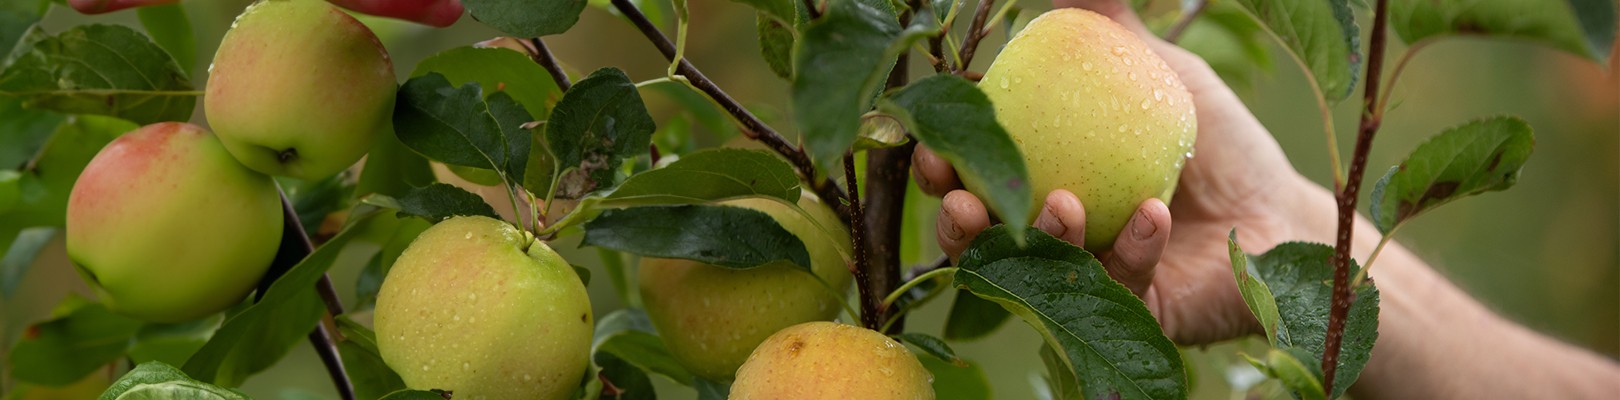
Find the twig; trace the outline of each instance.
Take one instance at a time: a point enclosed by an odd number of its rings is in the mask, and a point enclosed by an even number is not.
[[[1334,272],[1332,299],[1322,363],[1324,390],[1331,394],[1347,316],[1354,298],[1350,282],[1349,265],[1354,221],[1359,193],[1367,163],[1372,140],[1381,124],[1381,112],[1377,110],[1387,32],[1387,0],[1377,0],[1369,50],[1369,59],[1366,76],[1364,104],[1366,108],[1362,116],[1352,160],[1349,170],[1346,184],[1338,196],[1338,233],[1333,262]]]
[[[822,11],[818,5],[816,0],[803,0],[804,6],[806,7],[808,16],[810,20],[818,19],[822,15]]]
[[[959,62],[956,68],[964,70],[969,68],[979,43],[988,33],[984,27],[994,2],[994,0],[981,0],[975,12],[975,15],[968,29],[966,37],[959,53]]]
[[[1166,32],[1163,38],[1164,40],[1175,44],[1191,23],[1205,11],[1208,5],[1208,0],[1199,0],[1194,4],[1192,9],[1180,16]]]
[[[862,200],[859,196],[859,189],[856,177],[853,153],[847,153],[843,158],[844,177],[849,194],[847,199],[851,213],[849,223],[852,241],[853,261],[852,273],[857,282],[860,297],[862,325],[875,331],[883,320],[879,315],[882,311],[879,297],[881,292],[875,292],[869,283],[871,279],[869,254],[864,220]]]
[[[720,104],[742,127],[742,133],[750,138],[761,142],[788,159],[821,198],[828,201],[839,215],[847,219],[850,211],[833,200],[846,197],[842,191],[828,179],[817,180],[815,166],[801,147],[793,144],[750,112],[727,94],[686,59],[680,59],[677,71],[689,80],[691,84]],[[675,60],[676,53],[674,44],[643,14],[628,0],[611,0],[614,7],[637,27],[668,60]]]
[[[327,309],[321,320],[308,336],[311,343],[322,360],[341,398],[345,400],[354,400],[355,396],[352,385],[342,364],[334,338],[329,331],[328,324],[332,324],[333,316],[343,314],[343,307],[328,276],[324,274],[315,287]],[[295,209],[285,193],[278,188],[283,208],[284,230],[280,247],[271,266],[259,282],[255,302],[263,298],[271,284],[308,256],[314,251],[314,246],[307,235]]]
[[[539,37],[529,39],[530,43],[534,48],[533,60],[546,69],[553,79],[560,90],[566,91],[571,87],[571,83],[566,73],[549,49]]]

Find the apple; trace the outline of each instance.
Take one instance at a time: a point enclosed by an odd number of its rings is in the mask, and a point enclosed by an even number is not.
[[[738,371],[736,381],[731,385],[730,400],[769,399],[828,400],[931,400],[936,397],[932,387],[933,377],[912,353],[901,344],[873,330],[830,322],[810,322],[782,329],[757,347]]]
[[[410,21],[436,27],[447,27],[456,22],[463,15],[464,7],[459,0],[331,0],[332,3],[351,10],[367,14]]]
[[[176,322],[197,319],[238,304],[252,289],[275,258],[283,231],[283,211],[276,186],[269,177],[250,170],[236,161],[215,136],[195,125],[173,122],[148,125],[113,140],[89,162],[71,189],[66,212],[66,252],[109,310],[151,322]]]
[[[1076,194],[1086,208],[1085,247],[1094,250],[1109,249],[1140,203],[1152,197],[1170,201],[1185,161],[1191,157],[1196,131],[1195,111],[1191,95],[1168,65],[1134,34],[1103,15],[1080,9],[1054,9],[1034,19],[1003,48],[978,85],[992,102],[997,118],[1017,145],[1025,162],[1035,203],[1027,219],[1032,220],[1040,210],[1046,194],[1055,189],[1066,189]],[[983,194],[982,188],[969,184],[968,190]]]
[[[852,280],[845,257],[851,244],[846,230],[832,210],[808,191],[801,195],[799,205],[831,232],[831,237],[790,207],[775,200],[751,198],[729,201],[721,204],[763,211],[804,242],[811,259],[811,271],[828,283],[825,287],[807,272],[788,266],[773,265],[744,270],[736,270],[689,260],[642,258],[639,270],[639,285],[647,313],[672,355],[693,373],[715,381],[729,381],[752,350],[774,332],[801,322],[834,320],[841,309],[842,294],[847,291]]]
[[[128,8],[175,3],[179,0],[68,0],[69,5],[80,13],[90,15],[99,14],[122,10]]]
[[[383,359],[410,388],[451,390],[457,399],[563,399],[572,395],[586,371],[594,322],[586,290],[568,262],[540,240],[506,222],[486,217],[453,217],[426,230],[411,243],[392,266],[379,291],[374,316],[377,345]]]
[[[350,167],[366,153],[379,134],[392,134],[391,120],[397,87],[390,57],[370,29],[336,7],[321,0],[261,0],[249,6],[226,33],[212,63],[203,106],[209,123],[227,147],[243,164],[266,174],[313,180],[324,178]]]

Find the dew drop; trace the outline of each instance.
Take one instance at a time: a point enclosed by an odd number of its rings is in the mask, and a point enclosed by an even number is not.
[[[470,363],[466,362],[464,362],[462,366],[464,371],[466,371],[470,370]]]
[[[1126,131],[1128,129],[1127,126],[1128,125],[1122,124],[1118,127],[1118,131],[1122,133]]]
[[[999,82],[1000,87],[1003,89],[1007,89],[1009,86],[1009,81],[1006,77],[1002,77]]]
[[[470,300],[476,300],[477,298],[477,294],[475,293],[469,293],[468,298]]]
[[[1154,89],[1153,94],[1155,101],[1162,101],[1164,97],[1164,93],[1159,89]]]
[[[1127,76],[1129,80],[1133,81],[1137,81],[1137,76],[1135,72],[1129,72]]]
[[[531,375],[529,374],[524,374],[522,378],[525,381],[530,381],[533,379]]]
[[[430,370],[430,366],[427,364],[423,364],[421,368],[422,371],[428,371]]]
[[[1151,103],[1148,99],[1144,99],[1141,104],[1140,107],[1144,110],[1146,110],[1150,108]]]
[[[1092,64],[1088,61],[1086,62],[1082,62],[1081,66],[1083,70],[1089,71],[1093,68]]]
[[[1129,66],[1133,65],[1133,63],[1132,58],[1128,57],[1124,57],[1122,58],[1124,65]]]
[[[1112,53],[1117,56],[1123,56],[1126,50],[1125,47],[1121,46],[1114,46],[1116,47],[1112,48]]]

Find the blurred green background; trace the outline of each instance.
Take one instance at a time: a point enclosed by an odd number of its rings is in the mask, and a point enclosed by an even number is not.
[[[1620,68],[1600,66],[1571,55],[1517,41],[1453,38],[1433,44],[1411,62],[1392,97],[1396,107],[1388,113],[1368,166],[1375,172],[1397,162],[1418,143],[1445,128],[1478,117],[1508,113],[1526,118],[1536,130],[1537,148],[1517,187],[1445,206],[1399,231],[1399,241],[1491,308],[1534,329],[1612,357],[1620,356],[1620,80]],[[778,127],[789,127],[787,83],[773,75],[758,54],[753,10],[732,1],[691,1],[692,24],[686,56],[720,86]],[[1229,78],[1249,82],[1237,90],[1282,145],[1297,169],[1318,182],[1327,182],[1329,168],[1319,114],[1306,80],[1278,46],[1266,41],[1272,65],[1258,65]],[[576,74],[616,65],[637,81],[661,77],[667,64],[635,28],[604,9],[588,8],[572,31],[546,39],[557,56]],[[984,365],[998,399],[1030,399],[1042,368],[1036,353],[1040,339],[1020,323],[1013,323],[985,341],[955,344],[958,353]],[[64,258],[59,239],[29,271],[17,295],[0,303],[6,348],[26,325],[41,319],[70,291],[90,295]],[[403,78],[417,62],[438,52],[499,35],[468,17],[447,29],[434,29],[392,20],[363,18],[381,37]],[[336,398],[325,372],[307,344],[302,344],[275,368],[249,380],[243,389],[258,398]],[[1234,353],[1252,341],[1187,350],[1198,398],[1231,398],[1230,383],[1244,385],[1254,379]],[[247,0],[183,1],[198,35],[199,76],[222,35]],[[131,11],[87,17],[57,6],[45,20],[50,33],[83,23],[139,24]],[[331,273],[343,295],[352,303],[355,278],[373,249],[359,244]],[[915,315],[907,325],[912,330],[938,334],[950,301],[949,294]],[[1360,109],[1359,87],[1354,98],[1333,108],[1346,154]],[[598,316],[622,307],[605,278],[589,285]],[[575,248],[576,238],[554,245],[574,262],[599,269],[595,251]],[[985,40],[972,69],[983,71],[1005,38],[1000,30]],[[928,261],[936,252],[929,229],[913,239],[921,245],[907,257]],[[674,104],[655,94],[646,97],[658,120],[677,111]],[[666,384],[667,397],[691,397],[691,390]],[[919,226],[932,227],[932,210],[915,212]],[[1037,10],[1049,7],[1045,2],[1025,1],[1019,5]],[[1389,58],[1397,58],[1405,46],[1393,40]],[[932,72],[918,61],[913,76]],[[207,77],[194,76],[192,82],[201,87]],[[202,123],[201,101],[193,120]],[[1021,20],[1036,14],[1025,10]]]

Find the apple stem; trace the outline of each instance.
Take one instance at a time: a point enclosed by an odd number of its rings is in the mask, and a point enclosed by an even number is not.
[[[315,287],[326,307],[326,312],[308,337],[323,362],[343,400],[355,400],[355,396],[352,385],[342,364],[336,345],[336,340],[332,333],[335,326],[334,316],[343,314],[343,306],[329,277],[324,273]],[[284,224],[281,245],[270,267],[259,282],[255,301],[261,300],[273,282],[278,279],[314,251],[314,246],[307,234],[292,203],[278,185],[277,189],[282,204]]]
[[[549,49],[539,37],[529,39],[530,43],[534,48],[532,59],[546,69],[553,79],[558,87],[562,91],[566,91],[571,87],[571,83],[566,73]]]
[[[818,179],[815,167],[808,155],[800,146],[793,144],[723,91],[716,84],[689,62],[687,57],[680,57],[676,72],[687,79],[692,85],[719,104],[739,125],[744,135],[765,145],[786,158],[797,169],[803,180],[807,182],[820,198],[826,201],[843,220],[848,220],[849,210],[834,200],[847,197],[830,178]],[[640,30],[649,40],[668,60],[676,61],[676,46],[629,0],[612,0],[611,4]]]
[[[1323,386],[1326,393],[1333,393],[1334,379],[1347,318],[1354,297],[1350,283],[1349,264],[1354,222],[1359,194],[1365,172],[1372,141],[1380,126],[1382,114],[1378,100],[1387,36],[1387,0],[1377,0],[1374,16],[1366,75],[1364,104],[1366,110],[1362,113],[1356,143],[1346,183],[1337,196],[1338,212],[1338,232],[1333,260],[1334,274],[1331,306],[1322,358]]]

